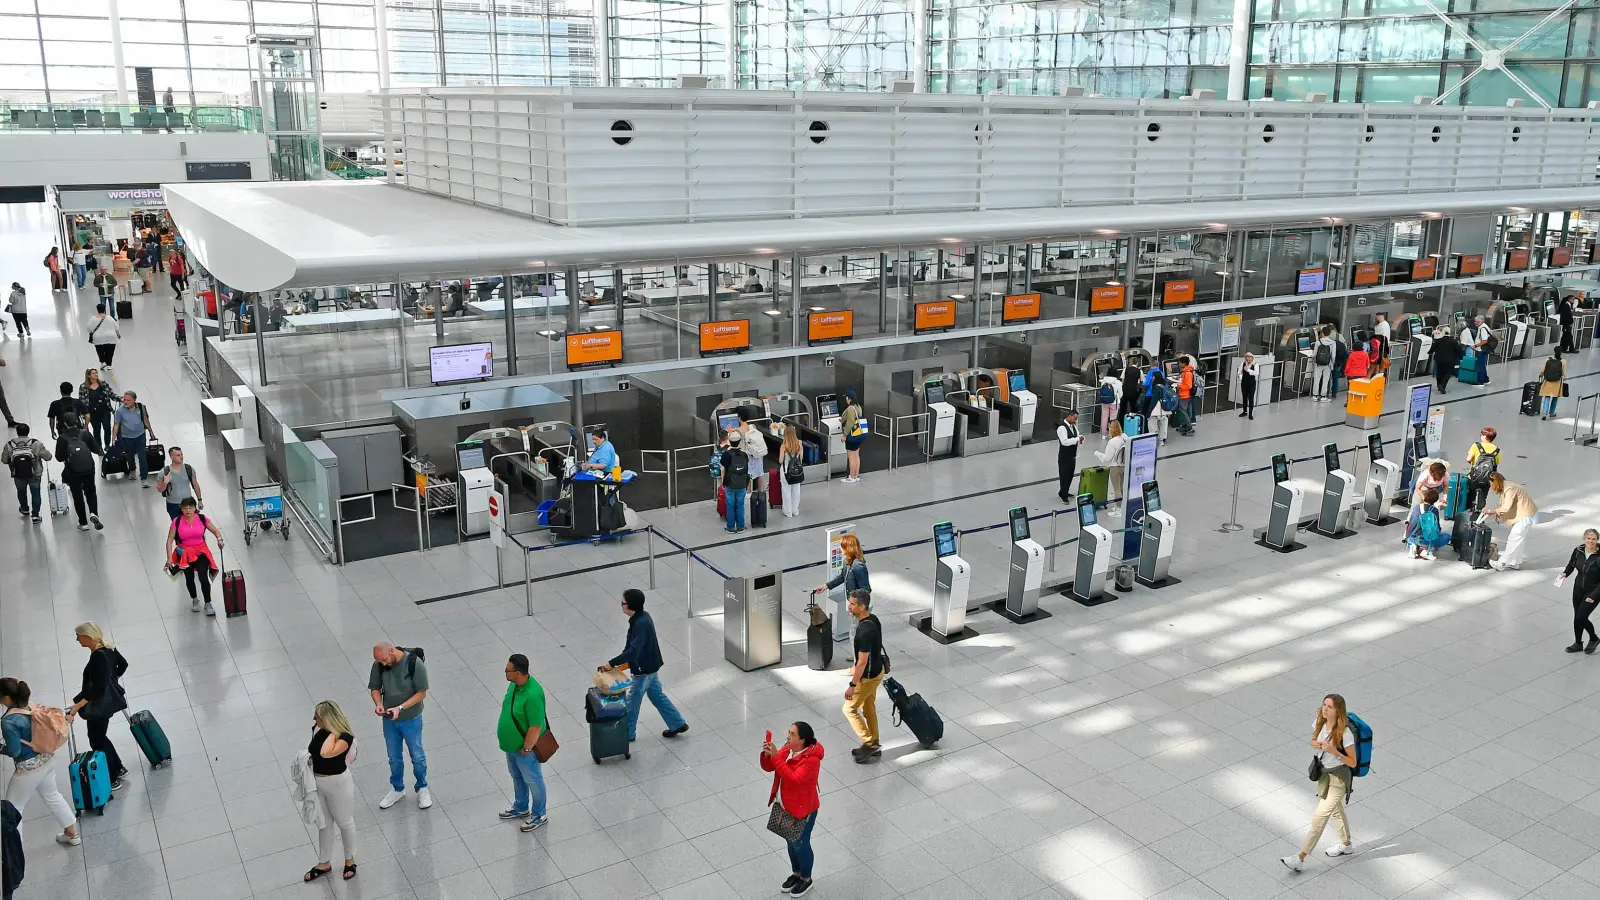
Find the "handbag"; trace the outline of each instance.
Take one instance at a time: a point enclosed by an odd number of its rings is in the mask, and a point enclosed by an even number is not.
[[[553,757],[559,748],[559,743],[550,729],[547,718],[545,725],[535,743],[533,753],[541,764],[546,763]]]
[[[1570,385],[1564,382],[1561,384],[1561,397],[1566,398],[1570,396]]]
[[[806,820],[797,817],[790,813],[783,807],[782,803],[775,800],[771,804],[767,830],[781,837],[787,842],[793,843],[800,838],[806,826]]]
[[[1308,768],[1308,780],[1312,782],[1319,782],[1324,774],[1324,766],[1320,758],[1320,754],[1315,754]]]

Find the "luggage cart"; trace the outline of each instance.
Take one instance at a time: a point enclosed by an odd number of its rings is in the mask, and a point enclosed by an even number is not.
[[[288,541],[290,522],[284,515],[284,504],[282,484],[278,482],[248,485],[240,478],[240,488],[245,524],[243,532],[247,547],[258,530],[270,532],[275,524],[283,539]]]

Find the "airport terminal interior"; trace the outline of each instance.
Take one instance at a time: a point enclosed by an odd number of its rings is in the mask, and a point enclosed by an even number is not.
[[[43,464],[39,506],[0,516],[0,678],[22,679],[44,706],[72,705],[98,633],[123,656],[126,716],[76,717],[41,782],[38,762],[1,763],[7,882],[19,900],[747,900],[793,895],[843,900],[1590,900],[1600,896],[1600,643],[1582,630],[1600,598],[1600,447],[1600,105],[1589,101],[1596,3],[1174,2],[798,8],[759,3],[484,5],[372,4],[188,2],[160,23],[150,10],[59,11],[0,9],[0,113],[0,370],[6,414],[57,454],[52,404],[96,369],[148,416],[147,442],[182,450],[220,577],[178,571],[167,541],[175,503],[120,445],[72,480],[59,457]],[[543,763],[544,819],[516,806],[502,708],[512,655],[525,655],[561,749]],[[644,701],[632,743],[601,669],[625,651],[627,590],[643,590],[680,730]],[[328,816],[353,783],[353,846],[320,841],[293,789],[321,702],[337,702],[350,722],[348,773],[308,775]],[[424,661],[426,796],[367,687],[377,644]],[[889,675],[875,695],[881,747],[865,747],[847,714],[860,629],[845,591],[847,548],[860,546]],[[815,820],[793,843],[776,811],[807,788],[761,763],[798,722],[820,743]],[[1323,708],[1349,713],[1349,744],[1313,747]],[[107,57],[97,68],[59,63],[75,27]],[[107,739],[128,770],[106,800],[99,785]],[[1028,62],[1000,65],[992,47],[1027,32]],[[738,471],[755,447],[762,484],[746,494]],[[63,807],[81,839],[62,843]]]

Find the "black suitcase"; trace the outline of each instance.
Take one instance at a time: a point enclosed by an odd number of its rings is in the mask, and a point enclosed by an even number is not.
[[[133,306],[130,300],[121,300],[116,302],[115,306],[116,310],[116,317],[120,320],[131,320],[133,317]]]
[[[1534,416],[1539,414],[1539,390],[1542,382],[1536,381],[1531,381],[1524,384],[1522,391],[1520,410],[1523,415]]]
[[[102,456],[101,463],[101,473],[103,478],[107,478],[111,475],[122,475],[129,478],[135,470],[133,460],[126,454],[120,453],[108,453]]]
[[[919,694],[909,694],[893,677],[885,678],[883,684],[894,708],[894,724],[907,726],[924,748],[932,748],[943,735],[944,727],[941,717]]]
[[[166,448],[160,441],[150,440],[146,445],[145,451],[147,469],[152,472],[159,472],[166,464]]]
[[[832,634],[832,617],[824,615],[820,623],[809,625],[806,632],[807,644],[807,661],[809,669],[821,671],[829,669],[833,660],[834,642]]]
[[[631,760],[631,753],[629,749],[627,716],[596,720],[589,724],[591,748],[591,755],[595,763],[599,764],[604,758],[620,756]]]
[[[749,526],[754,527],[767,527],[768,523],[767,519],[768,501],[765,491],[751,491]]]
[[[1493,530],[1488,524],[1469,526],[1469,530],[1465,536],[1462,559],[1474,569],[1490,569]]]

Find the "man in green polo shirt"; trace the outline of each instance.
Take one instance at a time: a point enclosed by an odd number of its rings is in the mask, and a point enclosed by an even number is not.
[[[541,764],[533,751],[540,735],[547,725],[544,689],[531,677],[528,657],[519,653],[510,656],[504,670],[508,684],[497,728],[499,748],[505,753],[514,788],[514,806],[498,814],[502,821],[526,817],[520,831],[530,832],[546,824],[547,799]]]

